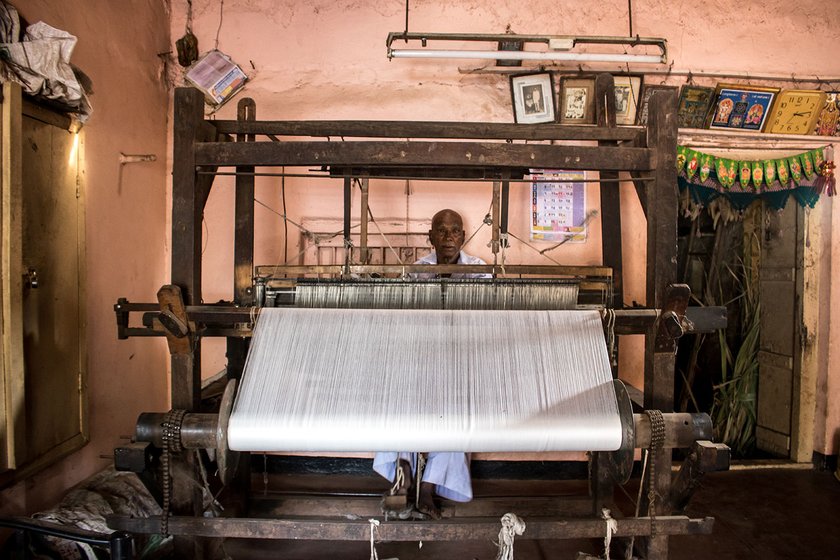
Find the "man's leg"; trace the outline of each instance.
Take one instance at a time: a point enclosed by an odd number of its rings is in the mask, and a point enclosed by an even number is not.
[[[455,501],[466,502],[472,500],[472,492],[469,465],[469,455],[458,452],[446,452],[444,453],[429,453],[420,488],[420,492],[417,506],[419,511],[426,513],[435,518],[440,518],[440,511],[434,501],[435,495]]]

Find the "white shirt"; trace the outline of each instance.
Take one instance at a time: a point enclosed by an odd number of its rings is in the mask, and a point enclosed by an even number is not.
[[[483,265],[487,263],[480,258],[469,255],[460,250],[459,258],[457,264],[478,265]],[[492,278],[492,274],[482,273],[454,273],[450,277],[454,279]],[[431,253],[417,260],[414,264],[429,264],[433,265],[438,263],[436,252],[432,251]],[[438,275],[434,273],[423,273],[412,273],[410,277],[420,279],[435,279]]]

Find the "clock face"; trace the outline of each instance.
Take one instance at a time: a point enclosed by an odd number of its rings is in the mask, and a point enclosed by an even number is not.
[[[794,134],[810,134],[813,130],[814,123],[824,104],[826,92],[814,90],[785,90],[780,94],[772,112],[767,131],[771,133]]]

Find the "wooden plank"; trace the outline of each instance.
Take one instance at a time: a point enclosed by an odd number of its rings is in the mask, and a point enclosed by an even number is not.
[[[172,283],[180,287],[186,304],[195,304],[201,302],[201,275],[202,233],[201,229],[203,209],[196,186],[196,173],[194,143],[203,119],[204,100],[200,92],[191,88],[179,88],[176,92],[175,103],[173,150],[172,269]],[[200,341],[196,341],[192,357],[172,356],[171,407],[179,409],[196,410],[200,397]]]
[[[614,181],[603,185],[599,190],[602,234],[602,263],[613,269],[613,300],[607,304],[614,309],[623,308],[623,270],[620,189],[611,187],[618,184],[619,174],[614,171],[601,170],[600,175],[601,180]],[[616,128],[615,110],[614,78],[610,74],[602,73],[597,76],[595,87],[597,124],[601,127]],[[615,146],[615,141],[602,141],[598,143],[600,147]]]
[[[585,278],[597,277],[604,278],[609,278],[612,273],[611,268],[594,266],[552,265],[508,265],[504,267],[487,264],[488,265],[398,265],[351,265],[348,270],[352,274],[370,274],[374,273],[393,274],[429,272],[441,274],[461,273],[474,274],[482,273],[516,275],[522,274],[527,275],[562,276]],[[345,268],[341,265],[259,265],[256,269],[257,275],[279,277],[283,275],[319,274],[341,274]]]
[[[251,516],[273,518],[305,516],[331,517],[354,516],[366,519],[382,516],[382,496],[333,496],[298,494],[284,495],[270,494],[262,496],[257,491],[252,497]],[[587,496],[564,496],[559,500],[556,496],[476,497],[471,501],[463,503],[444,501],[442,508],[442,514],[445,519],[458,519],[480,517],[500,517],[508,512],[514,511],[521,517],[558,517],[563,516],[580,517],[588,515],[592,510],[592,500]]]
[[[466,142],[421,142],[391,141],[313,142],[291,141],[285,142],[226,143],[210,142],[195,145],[195,159],[180,162],[184,168],[187,164],[213,166],[249,165],[262,166],[427,166],[447,166],[481,168],[494,167],[531,168],[589,169],[639,171],[653,169],[652,152],[645,148],[606,147]]]
[[[676,97],[674,92],[657,92],[651,98],[648,139],[655,154],[657,167],[654,172],[655,181],[647,183],[649,205],[647,219],[647,290],[646,295],[647,305],[659,309],[664,305],[667,287],[674,283],[676,278],[677,226],[678,199],[675,162],[676,152]],[[650,332],[646,338],[645,391],[645,407],[669,412],[673,409],[674,365],[673,354],[663,352],[661,356],[655,356],[654,341],[656,333]]]
[[[25,98],[22,101],[22,109],[23,115],[33,118],[42,122],[53,126],[65,131],[69,131],[71,126],[72,121],[70,117],[65,114],[60,113],[54,110],[38,104],[29,99]]]
[[[253,166],[241,166],[236,168],[234,215],[234,250],[233,301],[239,306],[249,306],[254,304],[253,282],[255,223],[255,179]],[[228,337],[226,342],[227,374],[229,379],[239,379],[244,368],[249,342],[246,338],[239,337]],[[238,120],[243,121],[254,121],[256,117],[256,109],[254,101],[249,98],[242,98],[238,104]],[[254,135],[241,134],[236,137],[236,142],[255,142]],[[206,199],[201,202],[202,207],[206,203]],[[199,176],[199,182],[206,176]],[[207,192],[208,197],[210,188],[208,185]]]
[[[0,469],[16,468],[26,449],[25,430],[25,390],[21,295],[22,291],[22,201],[21,92],[19,84],[7,82],[3,85],[2,124],[2,191],[0,222],[2,226],[2,244],[0,251],[2,274],[2,366],[3,396],[1,434],[5,441],[0,450]]]
[[[519,124],[476,122],[392,121],[269,121],[243,122],[232,120],[216,120],[211,122],[221,134],[248,134],[281,136],[367,138],[423,138],[525,140],[535,141],[542,140],[594,140],[633,141],[644,137],[645,131],[643,127],[626,127],[605,129],[589,126],[576,126],[553,124]]]
[[[253,295],[251,291],[254,260],[254,204],[255,182],[253,166],[238,166],[235,187],[234,222],[234,301],[239,305],[251,305],[253,301]],[[254,101],[246,98],[239,101],[238,112],[240,120],[254,121],[256,117],[256,110]],[[254,142],[254,136],[241,134],[237,138],[237,142]]]
[[[371,524],[367,519],[353,520],[334,518],[306,518],[270,519],[183,517],[169,517],[169,534],[202,537],[319,540],[370,540]],[[376,531],[376,539],[384,541],[406,541],[497,540],[501,527],[498,517],[468,519],[429,521],[380,521]],[[602,538],[606,529],[605,520],[568,518],[556,519],[526,519],[526,533],[522,538],[535,539]],[[681,534],[711,534],[714,518],[693,519],[683,516],[657,516],[655,522],[657,535],[663,536]],[[136,518],[113,516],[106,519],[110,528],[137,533],[157,533],[160,529],[160,517]],[[645,536],[651,534],[652,520],[646,517],[615,519],[617,526],[613,537]]]
[[[678,192],[675,162],[676,154],[677,128],[676,94],[672,92],[657,92],[651,96],[648,130],[648,145],[653,149],[656,166],[653,182],[646,183],[647,215],[647,305],[661,308],[665,302],[667,287],[676,281]],[[657,334],[651,329],[646,336],[645,368],[644,377],[645,408],[669,412],[673,410],[675,359],[673,351],[657,351],[655,340]],[[670,488],[672,456],[670,451],[662,449],[655,453],[656,472],[655,481],[655,494],[664,498],[655,502],[655,512],[657,516],[667,514],[667,498]],[[668,557],[668,538],[658,533],[646,541],[647,558],[664,559]],[[646,499],[641,511],[645,511],[648,506]]]
[[[790,458],[799,463],[811,462],[814,448],[815,418],[817,394],[817,384],[822,361],[818,336],[820,329],[819,323],[824,301],[830,288],[820,281],[824,271],[829,266],[821,256],[829,252],[831,231],[830,205],[824,204],[813,210],[802,214],[802,226],[797,228],[797,275],[796,288],[800,298],[801,321],[798,334],[798,357],[794,372]]]

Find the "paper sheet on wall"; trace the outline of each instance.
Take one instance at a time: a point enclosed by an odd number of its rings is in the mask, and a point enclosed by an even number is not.
[[[558,242],[584,242],[586,238],[586,226],[585,171],[574,171],[533,169],[529,172],[532,180],[532,203],[531,240]]]

